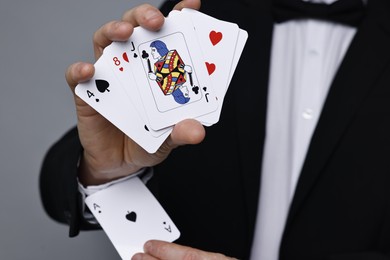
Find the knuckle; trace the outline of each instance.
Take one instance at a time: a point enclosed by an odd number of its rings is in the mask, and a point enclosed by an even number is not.
[[[169,136],[163,143],[155,154],[156,157],[158,158],[162,158],[162,159],[166,158],[171,151],[177,147],[172,140],[171,136],[170,138]]]
[[[145,3],[140,5],[133,7],[135,8],[130,9],[124,13],[122,17],[124,20],[128,20],[132,21],[134,18],[139,16],[144,13],[147,9],[153,7],[149,4]]]
[[[195,250],[188,249],[184,252],[183,256],[183,260],[201,260],[200,256],[199,255]]]
[[[112,26],[117,22],[113,20],[109,22],[108,22],[100,27],[99,29],[94,32],[93,37],[93,42],[95,43],[99,43],[102,36],[107,36],[110,31],[112,27]]]
[[[170,248],[166,245],[161,245],[163,246],[156,247],[152,247],[152,251],[151,251],[154,256],[159,256],[157,257],[161,258],[165,256],[168,255]]]

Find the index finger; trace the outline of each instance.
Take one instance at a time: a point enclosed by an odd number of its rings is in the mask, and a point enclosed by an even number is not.
[[[146,242],[144,246],[145,253],[149,254],[152,256],[162,260],[179,260],[183,259],[204,260],[208,259],[219,260],[228,260],[228,259],[232,260],[235,258],[230,258],[218,253],[212,253],[189,247],[176,244],[163,241],[155,240],[151,240]]]
[[[184,8],[189,8],[197,10],[199,10],[199,9],[201,5],[201,1],[199,0],[184,0],[175,5],[173,9],[176,10],[180,10]]]
[[[160,29],[164,22],[164,17],[162,13],[155,7],[149,4],[143,4],[129,10],[124,13],[122,17],[122,20],[128,22],[134,26],[134,27],[139,26],[141,26],[146,29],[154,31]]]
[[[123,21],[112,21],[107,23],[102,26],[94,33],[93,40],[94,51],[96,59],[100,57],[102,53],[104,48],[106,47],[114,41],[125,41],[129,38],[133,31],[133,27],[130,23]]]
[[[102,26],[94,33],[93,42],[95,57],[97,59],[101,56],[105,47],[106,47],[114,41],[124,41],[128,40],[136,26],[141,25],[148,29],[156,30],[160,28],[164,21],[164,17],[158,9],[148,4],[144,4],[133,8],[127,11],[123,16],[122,21],[112,21],[107,23]]]

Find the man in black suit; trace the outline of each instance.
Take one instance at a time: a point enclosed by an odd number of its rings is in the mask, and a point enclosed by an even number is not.
[[[277,46],[277,37],[287,37],[284,32],[310,30],[310,22],[329,18],[298,17],[305,27],[288,27],[302,24],[290,24],[280,17],[285,11],[275,11],[270,1],[232,0],[209,1],[205,0],[200,10],[217,18],[237,23],[249,33],[248,41],[225,99],[219,124],[205,129],[195,120],[186,120],[176,125],[171,135],[156,154],[149,155],[78,98],[75,98],[78,116],[78,127],[70,131],[50,149],[43,164],[40,181],[42,198],[45,209],[52,218],[70,224],[70,236],[76,236],[80,229],[98,228],[83,217],[81,196],[78,190],[77,176],[83,185],[99,185],[149,167],[153,168],[153,176],[147,183],[183,234],[176,244],[153,242],[146,249],[146,254],[136,255],[145,259],[182,259],[190,255],[194,259],[225,259],[223,255],[204,252],[216,252],[241,259],[273,260],[278,259],[332,259],[336,260],[363,259],[371,260],[390,259],[390,37],[390,3],[386,0],[370,0],[364,6],[363,14],[346,16],[360,17],[353,27],[347,22],[341,30],[346,36],[342,33],[336,37],[338,22],[326,22],[315,25],[316,33],[342,50],[329,56],[316,52],[336,48],[332,45],[322,46],[317,37],[306,37],[314,46],[300,64],[316,68],[303,69],[297,74],[278,74],[284,57],[295,62],[296,57],[287,58],[293,52],[281,52],[287,43],[299,47],[300,39]],[[133,26],[141,26],[154,30],[161,26],[163,18],[151,5],[141,5],[125,13],[121,22],[108,23],[97,31],[94,38],[96,58],[100,56],[103,48],[113,41],[126,40],[131,34]],[[310,102],[317,92],[307,95],[311,91],[310,87],[294,93],[292,105],[282,115],[290,114],[294,131],[287,130],[291,125],[283,119],[278,129],[278,110],[273,107],[280,100],[281,107],[290,101],[283,92],[274,94],[277,86],[286,85],[289,92],[301,75],[312,87],[323,80],[323,75],[328,75],[328,85],[319,95],[318,101],[300,111],[298,101]],[[70,66],[67,72],[67,80],[73,91],[76,84],[93,76],[93,65],[84,63],[78,63]],[[201,3],[196,0],[186,0],[179,3],[167,1],[162,8],[165,14],[176,4],[175,8],[189,7],[197,9]],[[290,161],[292,174],[283,178]],[[302,118],[295,119],[294,111],[302,112]],[[275,198],[279,194],[288,194],[289,198]],[[279,6],[285,6],[289,1],[281,0]],[[324,61],[330,56],[334,57],[335,62]],[[279,79],[286,80],[287,84],[277,84]],[[308,121],[312,129],[303,127]],[[332,7],[334,1],[324,1]],[[289,66],[292,71],[301,66]],[[296,142],[298,146],[287,146]],[[281,178],[271,179],[281,174]]]

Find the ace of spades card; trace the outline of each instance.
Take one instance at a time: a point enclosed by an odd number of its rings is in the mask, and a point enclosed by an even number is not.
[[[219,104],[218,100],[216,96],[205,65],[202,52],[200,47],[190,18],[180,17],[168,17],[162,29],[157,32],[151,32],[141,28],[137,27],[128,42],[134,44],[137,55],[133,55],[130,64],[136,83],[137,88],[149,121],[150,126],[155,130],[171,126],[180,121],[187,118],[195,118],[213,112],[218,108]]]
[[[180,237],[180,232],[171,219],[154,196],[137,176],[110,186],[87,197],[85,201],[86,204],[113,244],[122,259],[130,260],[132,256],[138,252],[143,252],[143,246],[145,242],[152,239],[156,239],[171,242]]]

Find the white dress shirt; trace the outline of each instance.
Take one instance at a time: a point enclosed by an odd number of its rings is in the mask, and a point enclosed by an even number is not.
[[[333,23],[315,20],[296,20],[274,25],[271,59],[266,128],[266,132],[258,213],[251,258],[253,260],[277,260],[282,235],[289,208],[312,135],[318,120],[332,80],[356,31],[356,28]],[[335,1],[317,1],[312,2],[324,2],[328,4]]]

